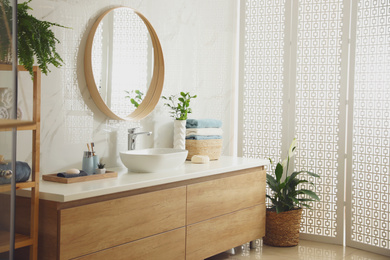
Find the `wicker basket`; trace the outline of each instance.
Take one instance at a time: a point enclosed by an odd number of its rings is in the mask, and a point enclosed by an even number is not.
[[[301,208],[289,211],[283,212],[278,214],[274,211],[269,209],[266,210],[266,235],[263,240],[264,244],[272,246],[285,247],[296,246],[299,242],[299,234],[302,211]]]
[[[191,160],[192,156],[195,155],[207,155],[210,159],[211,160],[218,160],[221,154],[222,150],[222,139],[209,139],[205,140],[186,140],[186,150],[188,150],[188,153],[187,160]]]

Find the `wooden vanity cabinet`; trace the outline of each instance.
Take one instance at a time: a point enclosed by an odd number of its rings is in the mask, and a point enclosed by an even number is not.
[[[265,236],[265,179],[266,175],[264,170],[258,171],[251,169],[242,171],[242,174],[238,175],[194,184],[187,186],[187,238],[186,259],[203,259],[237,246]]]
[[[117,198],[115,194],[105,197],[101,197],[66,203],[57,203],[42,201],[41,216],[42,225],[40,236],[42,242],[39,254],[39,259],[69,259],[80,258],[107,249],[114,251],[120,251],[124,248],[133,248],[128,243],[133,242],[138,245],[143,244],[158,248],[153,239],[141,241],[141,239],[181,228],[184,230],[185,224],[186,192],[186,187],[177,187]],[[164,246],[169,245],[169,239],[176,244],[179,236],[182,232],[180,234],[162,235]],[[130,250],[131,254],[127,255],[128,259],[132,259],[138,253]],[[92,259],[107,259],[98,255]],[[141,250],[142,246],[137,246],[136,249]],[[184,240],[184,234],[181,239]]]
[[[265,171],[255,171],[252,169],[247,170],[243,170],[240,175],[201,182],[193,184],[187,186],[187,224],[191,224],[246,208],[265,203]]]
[[[185,187],[179,187],[177,188],[169,189],[105,201],[61,210],[59,213],[60,223],[59,238],[60,246],[59,251],[60,255],[60,259],[71,259],[78,256],[87,254],[120,245],[146,237],[182,227],[185,227],[185,210],[186,204],[185,197],[186,191]]]
[[[165,259],[169,260],[180,259],[185,259],[185,227],[148,237],[132,242],[104,250],[84,256],[76,258],[78,260],[95,260],[100,259],[105,260],[109,259],[122,260],[127,260],[131,259],[138,260]]]
[[[246,243],[253,240],[263,237],[265,234],[264,222],[265,218],[265,207],[260,205],[249,208],[213,218],[205,221],[187,226],[187,236],[186,259],[204,259],[229,249]]]
[[[231,172],[132,191],[75,201],[61,203],[41,200],[40,237],[39,259],[138,259],[203,259],[255,239],[263,237],[265,233],[265,172],[262,166],[249,169]]]

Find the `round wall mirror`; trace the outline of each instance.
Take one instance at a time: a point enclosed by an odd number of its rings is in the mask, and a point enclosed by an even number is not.
[[[135,10],[127,7],[116,7],[104,12],[93,25],[87,39],[84,61],[86,81],[92,98],[99,109],[112,119],[123,120],[140,120],[152,112],[158,102],[162,92],[164,77],[164,61],[161,46],[156,33],[150,23],[142,14]]]

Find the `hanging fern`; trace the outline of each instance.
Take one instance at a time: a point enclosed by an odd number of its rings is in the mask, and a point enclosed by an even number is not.
[[[18,20],[17,24],[18,30],[18,53],[19,63],[25,67],[33,77],[34,56],[35,56],[39,67],[45,75],[50,71],[48,67],[51,64],[59,68],[64,62],[56,50],[56,44],[61,42],[55,37],[54,32],[49,29],[52,26],[66,27],[58,24],[46,21],[40,21],[28,13],[28,11],[33,9],[27,5],[32,0],[19,4],[18,5]]]
[[[55,37],[53,31],[49,30],[51,26],[65,27],[56,23],[39,20],[27,12],[33,9],[27,5],[32,1],[30,0],[26,2],[18,4],[17,10],[18,16],[17,23],[18,33],[17,37],[18,41],[18,54],[19,64],[24,66],[30,73],[33,77],[33,69],[35,58],[39,67],[46,76],[50,71],[48,67],[52,65],[59,68],[64,62],[56,50],[56,44],[61,42]],[[2,2],[2,6],[6,14],[9,14],[12,10],[9,4],[9,0],[0,0]],[[1,55],[4,56],[3,53],[7,48],[2,46]],[[9,17],[7,17],[9,24],[11,24]],[[8,39],[8,44],[11,42]]]
[[[11,63],[12,56],[11,43],[12,31],[11,33],[12,28],[11,25],[12,9],[9,5],[9,1],[7,0],[0,0],[0,55],[0,61],[3,63]]]

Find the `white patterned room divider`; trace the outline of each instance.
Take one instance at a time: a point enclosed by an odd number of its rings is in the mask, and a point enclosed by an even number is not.
[[[318,173],[321,177],[315,180],[309,176],[303,176],[316,183],[315,190],[322,200],[311,204],[312,210],[304,210],[301,228],[302,237],[319,241],[350,245],[385,254],[390,254],[389,235],[390,222],[389,217],[389,170],[390,78],[390,45],[390,5],[389,1],[349,0],[310,1],[306,0],[242,0],[241,8],[241,40],[240,95],[242,120],[239,124],[239,155],[257,158],[271,158],[275,161],[286,156],[286,151],[293,137],[298,139],[297,154],[294,163],[297,170],[307,170]]]

